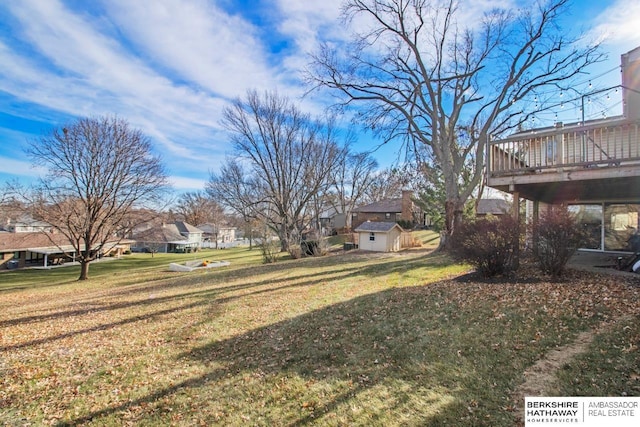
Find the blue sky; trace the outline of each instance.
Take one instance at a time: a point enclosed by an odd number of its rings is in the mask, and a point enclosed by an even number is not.
[[[211,170],[216,171],[231,147],[219,121],[223,107],[249,89],[273,90],[299,101],[302,109],[313,114],[322,111],[323,105],[320,95],[300,99],[305,90],[299,71],[308,61],[307,53],[314,50],[321,40],[330,39],[337,43],[347,38],[348,33],[338,20],[341,0],[261,0],[255,1],[211,0],[18,0],[0,2],[0,182],[15,179],[27,184],[41,172],[31,168],[23,150],[43,133],[79,117],[116,114],[147,134],[166,164],[176,191],[189,191],[202,188]],[[640,2],[628,1],[577,0],[565,25],[589,30],[594,37],[605,36],[604,50],[609,56],[608,62],[595,67],[585,81],[601,87],[620,84],[620,55],[640,45]],[[391,144],[374,153],[381,165],[387,166],[398,148]],[[509,0],[477,0],[469,2],[476,10],[505,4]],[[606,107],[599,106],[589,114],[615,113],[615,100]],[[376,144],[364,132],[357,148],[364,150]],[[566,121],[572,120],[576,110],[563,109],[554,114],[567,115]]]

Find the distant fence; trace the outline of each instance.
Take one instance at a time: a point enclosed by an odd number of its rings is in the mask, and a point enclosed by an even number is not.
[[[400,237],[401,241],[401,248],[421,247],[421,242],[417,239],[413,237],[412,232],[408,231],[403,231],[405,232],[402,232]]]
[[[218,242],[217,246],[215,242],[207,241],[201,242],[201,248],[208,249],[214,249],[216,248],[221,249],[232,248],[240,246],[249,246],[249,240],[247,239],[242,240],[236,240],[232,242]],[[260,239],[253,239],[253,244],[255,245],[260,243]]]

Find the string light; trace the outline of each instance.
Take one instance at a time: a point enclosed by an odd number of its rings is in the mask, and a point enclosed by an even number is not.
[[[618,65],[597,75],[592,76],[583,80],[572,82],[571,85],[573,88],[581,86],[585,84],[590,84],[594,81],[596,81],[602,77],[614,71],[618,70],[622,71],[621,67],[622,66]],[[557,89],[551,89],[543,91],[537,90],[537,94],[539,95],[552,94],[557,93]],[[563,89],[560,90],[563,91]]]
[[[613,109],[623,103],[620,101],[614,105],[610,103],[618,98],[612,98],[612,94],[620,94],[619,86],[608,88],[604,90],[593,90],[599,86],[597,81],[594,85],[593,80],[621,68],[617,66],[597,76],[592,76],[581,83],[573,82],[567,89],[570,93],[564,98],[564,88],[551,88],[547,91],[540,91],[539,88],[535,88],[533,99],[529,98],[532,102],[529,106],[534,108],[528,112],[529,116],[527,120],[533,129],[534,122],[537,126],[546,126],[566,121],[577,122],[581,123],[601,117],[606,118],[618,114]],[[515,96],[508,103],[515,106],[516,101],[526,101],[526,98],[519,98]],[[527,109],[520,108],[520,114],[524,114]],[[569,103],[569,107],[565,108],[565,103]],[[578,85],[583,84],[582,91]],[[555,93],[556,101],[552,100]]]

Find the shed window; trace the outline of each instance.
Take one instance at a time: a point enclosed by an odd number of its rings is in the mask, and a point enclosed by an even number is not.
[[[370,241],[375,241],[375,233],[373,232],[371,232],[369,238]]]

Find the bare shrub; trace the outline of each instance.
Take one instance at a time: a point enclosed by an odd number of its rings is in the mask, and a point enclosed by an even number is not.
[[[534,240],[533,256],[539,265],[542,271],[554,277],[558,277],[562,275],[569,260],[579,247],[585,242],[586,236],[584,231],[579,225],[574,216],[564,207],[554,206],[541,216],[538,222],[534,225],[532,229]]]
[[[503,215],[499,217],[490,216],[463,223],[458,231],[452,236],[451,252],[457,259],[472,264],[480,274],[486,277],[491,277],[512,273],[518,266],[518,247],[520,240],[518,223],[509,215]]]
[[[277,255],[280,251],[280,243],[275,239],[269,237],[265,238],[262,238],[259,246],[260,248],[263,260],[263,263],[275,263],[277,260]]]

